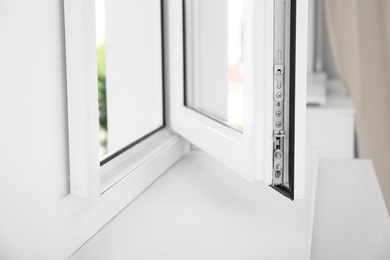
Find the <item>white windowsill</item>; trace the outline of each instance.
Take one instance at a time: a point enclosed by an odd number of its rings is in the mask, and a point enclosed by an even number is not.
[[[281,196],[276,196],[273,190],[261,184],[251,185],[219,163],[201,151],[192,151],[182,159],[70,258],[70,260],[83,259],[138,259],[243,259],[247,260],[262,259],[387,259],[390,254],[390,222],[372,163],[367,160],[322,160],[319,165],[318,176],[318,185],[316,189],[316,157],[308,158],[308,186],[307,201],[290,202]],[[277,202],[289,205],[276,206]]]
[[[292,202],[279,194],[271,188],[260,183],[250,184],[214,159],[201,151],[191,151],[123,211],[69,259],[228,259],[271,259],[305,259],[309,259],[310,255],[314,208],[317,167],[316,153],[309,153],[307,172],[307,186],[306,199]]]

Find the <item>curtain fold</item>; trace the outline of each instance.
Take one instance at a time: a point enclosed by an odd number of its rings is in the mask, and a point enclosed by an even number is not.
[[[324,0],[326,23],[332,50],[337,68],[353,100],[356,109],[358,146],[360,157],[372,159],[376,170],[378,179],[389,211],[390,207],[390,1],[386,0]]]

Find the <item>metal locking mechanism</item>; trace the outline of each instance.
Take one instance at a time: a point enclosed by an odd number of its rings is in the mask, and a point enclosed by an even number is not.
[[[286,41],[286,0],[274,0],[274,14],[275,18],[274,25],[274,63],[273,106],[273,179],[272,186],[279,186],[288,187],[288,171],[287,167],[288,151],[288,94],[285,77],[286,77],[286,57],[288,53]]]

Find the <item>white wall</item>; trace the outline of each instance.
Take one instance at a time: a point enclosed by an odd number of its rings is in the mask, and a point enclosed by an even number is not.
[[[64,57],[61,34],[60,0],[0,0],[0,153],[0,259],[22,259],[21,256],[11,258],[11,254],[20,254],[27,253],[44,234],[43,225],[46,214],[41,214],[48,204],[56,200],[68,191],[67,181],[68,169],[67,146],[66,93],[64,71]]]
[[[323,40],[323,47],[322,51],[323,59],[323,68],[324,70],[327,74],[330,79],[340,79],[340,77],[338,71],[337,71],[331,48],[328,35],[327,32],[326,23],[324,20]]]

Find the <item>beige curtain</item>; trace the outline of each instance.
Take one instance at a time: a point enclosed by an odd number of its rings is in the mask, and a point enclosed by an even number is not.
[[[357,113],[357,124],[358,146],[361,157],[373,160],[382,191],[386,201],[388,211],[390,211],[390,0],[324,0],[326,22],[332,49],[337,68],[354,102]]]

